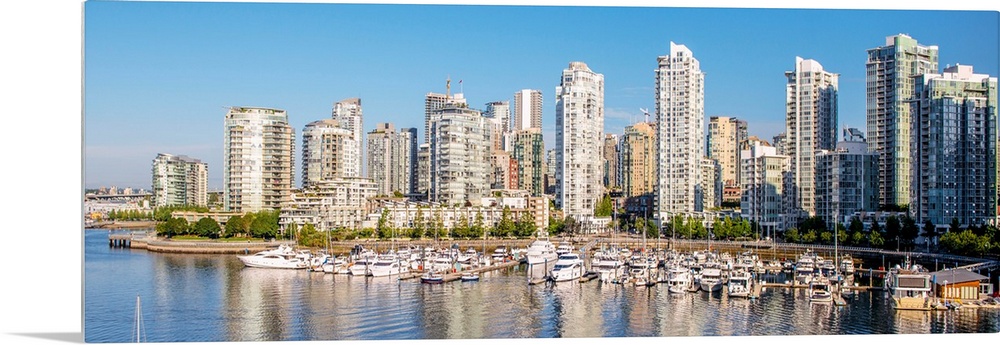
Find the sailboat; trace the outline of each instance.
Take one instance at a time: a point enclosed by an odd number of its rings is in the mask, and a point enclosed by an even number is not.
[[[145,329],[142,318],[141,307],[141,303],[140,296],[137,294],[133,329],[134,333],[131,341],[138,343],[143,342],[143,338],[144,339],[148,340],[145,333]]]

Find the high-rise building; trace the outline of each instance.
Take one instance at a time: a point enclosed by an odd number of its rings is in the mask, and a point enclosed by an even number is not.
[[[963,226],[976,225],[996,221],[997,209],[998,143],[997,102],[997,78],[982,74],[974,74],[972,66],[958,65],[945,68],[943,74],[925,74],[915,78],[914,98],[911,103],[912,127],[912,179],[909,206],[918,222],[930,221],[940,225],[950,224],[954,218]]]
[[[911,138],[911,112],[909,100],[914,96],[914,76],[930,73],[938,73],[938,47],[920,45],[915,39],[903,34],[886,37],[886,45],[867,50],[867,61],[866,65],[867,135],[869,150],[879,155],[879,202],[883,205],[902,205],[910,202]]]
[[[431,115],[430,166],[430,201],[451,204],[472,202],[474,205],[480,202],[480,198],[489,195],[490,155],[484,153],[490,152],[489,128],[478,110],[469,109],[464,103],[451,103],[437,110]]]
[[[542,120],[542,95],[541,91],[537,90],[524,89],[516,92],[514,96],[515,114],[511,130],[514,132],[530,128],[541,128]]]
[[[701,175],[699,187],[697,187],[700,191],[701,199],[697,201],[698,205],[696,209],[702,211],[720,207],[721,203],[722,191],[721,168],[720,165],[716,159],[706,157],[701,160],[700,168]]]
[[[427,93],[425,97],[425,122],[424,143],[429,143],[430,135],[430,125],[433,113],[446,105],[455,103],[464,104],[468,104],[465,99],[463,94],[459,93],[454,95],[450,95],[450,79],[446,83],[447,93],[445,94],[433,93]]]
[[[367,144],[368,177],[372,179],[377,185],[377,194],[391,196],[397,192],[404,194],[409,193],[411,181],[410,180],[411,168],[414,163],[411,159],[411,149],[416,140],[409,131],[396,132],[392,123],[379,123],[374,130],[368,133]]]
[[[518,181],[518,163],[511,153],[501,150],[493,150],[490,156],[490,178],[489,183],[491,189],[517,189],[519,184]]]
[[[836,149],[832,151],[821,151],[816,157],[816,204],[817,216],[823,219],[831,230],[836,223],[843,224],[845,217],[852,215],[856,212],[877,211],[877,200],[878,182],[877,155],[868,151],[868,146],[863,137],[856,136],[860,131],[854,128],[844,130],[845,140],[838,143]]]
[[[603,164],[603,184],[606,190],[620,189],[619,174],[619,160],[620,162],[619,140],[618,136],[614,134],[609,133],[605,135],[602,148]]]
[[[786,148],[786,142],[787,136],[785,132],[783,132],[776,135],[772,138],[773,143],[773,147],[774,147],[778,155],[787,155]]]
[[[339,121],[331,119],[325,119],[309,123],[304,127],[302,137],[303,144],[302,155],[302,188],[307,188],[320,181],[343,177],[357,177],[359,173],[356,156],[358,143],[351,131],[343,127]]]
[[[511,149],[505,145],[505,139],[509,130],[510,107],[508,101],[495,101],[486,104],[487,108],[482,114],[487,120],[490,128],[491,150],[499,150],[510,151]]]
[[[795,70],[785,72],[786,80],[786,118],[784,151],[790,158],[792,185],[786,192],[786,197],[790,196],[792,210],[786,212],[788,216],[803,218],[816,215],[815,198],[815,156],[822,150],[834,150],[837,139],[838,74],[828,72],[815,60],[796,57]]]
[[[419,192],[419,171],[418,154],[419,150],[418,141],[418,132],[417,128],[404,128],[400,130],[403,132],[408,133],[410,150],[410,166],[409,177],[410,185],[406,193],[410,194]]]
[[[567,69],[563,70],[560,85],[556,89],[556,188],[555,205],[562,210],[564,215],[585,223],[593,218],[596,205],[603,191],[602,183],[603,167],[600,161],[604,121],[604,75],[593,72],[584,62],[571,62]]]
[[[641,122],[625,127],[624,134],[621,139],[621,163],[620,180],[623,193],[625,197],[636,197],[646,194],[653,194],[656,181],[656,135],[654,123]]]
[[[294,129],[289,125],[287,113],[283,110],[267,108],[239,107],[230,107],[225,117],[224,129],[224,206],[227,212],[255,212],[265,209],[277,209],[290,200],[294,176],[294,160],[295,138]]]
[[[702,181],[701,160],[705,156],[704,113],[704,74],[700,69],[700,63],[686,46],[670,42],[670,49],[668,55],[658,56],[658,67],[656,71],[656,107],[658,166],[656,196],[654,205],[656,212],[655,217],[661,224],[676,215],[691,215],[702,210],[697,208],[702,198],[698,187]]]
[[[203,206],[207,205],[207,164],[200,161],[183,155],[177,156],[160,152],[153,161],[152,168],[152,206],[156,207],[178,205]]]
[[[784,198],[785,176],[789,166],[789,157],[777,154],[776,148],[771,146],[764,141],[752,142],[749,147],[741,152],[741,164],[742,194],[740,211],[743,218],[757,223],[762,232],[772,237],[775,232],[786,230]]]
[[[556,158],[557,154],[555,149],[550,149],[546,151],[545,178],[545,184],[544,193],[555,196],[556,191],[556,169],[557,163]]]
[[[349,98],[336,103],[333,108],[331,118],[339,122],[340,126],[350,132],[354,141],[353,150],[355,151],[350,155],[354,160],[344,162],[349,162],[345,170],[345,177],[358,177],[362,176],[363,159],[364,155],[363,146],[363,116],[360,98]]]
[[[544,178],[546,174],[544,142],[540,128],[529,128],[515,133],[515,138],[513,148],[513,156],[517,164],[517,173],[518,189],[526,190],[530,192],[532,196],[539,196],[543,195],[545,183]]]
[[[708,149],[708,157],[718,160],[720,167],[720,173],[723,185],[722,202],[740,202],[740,144],[748,138],[746,121],[731,117],[713,116],[709,120]]]
[[[413,193],[421,195],[426,199],[428,197],[430,188],[430,144],[419,144],[417,156],[417,189]]]

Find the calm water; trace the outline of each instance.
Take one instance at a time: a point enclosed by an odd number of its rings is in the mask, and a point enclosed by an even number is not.
[[[683,336],[710,335],[819,335],[842,334],[1000,332],[1000,310],[964,310],[934,313],[893,311],[881,292],[861,293],[848,300],[848,306],[810,304],[803,290],[769,289],[758,300],[730,299],[719,293],[668,294],[665,287],[637,288],[596,282],[529,286],[524,268],[484,273],[480,282],[456,282],[439,285],[420,284],[418,279],[401,281],[390,278],[365,278],[290,270],[245,268],[234,255],[161,254],[138,250],[108,248],[106,231],[87,231],[85,235],[85,263],[84,330],[86,342],[131,342],[137,293],[141,298],[146,340],[153,342],[290,340],[560,337]]]

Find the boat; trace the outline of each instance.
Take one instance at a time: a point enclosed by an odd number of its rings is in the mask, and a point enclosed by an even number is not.
[[[432,284],[440,284],[444,282],[444,276],[440,273],[432,270],[428,272],[421,276],[421,283]]]
[[[844,272],[844,273],[848,275],[852,275],[855,273],[855,269],[853,260],[850,255],[845,255],[841,260],[840,266],[840,270]]]
[[[325,263],[321,266],[324,273],[349,274],[348,264],[346,260],[342,257],[332,257],[327,259]]]
[[[366,276],[370,275],[370,267],[375,263],[376,258],[371,256],[362,256],[356,260],[352,263],[349,269],[351,275],[358,276]]]
[[[315,272],[323,272],[324,270],[323,265],[333,257],[324,251],[320,251],[317,255],[312,256],[309,262],[310,269]]]
[[[730,297],[750,297],[753,287],[754,282],[751,273],[747,271],[741,270],[733,273],[729,278],[727,286],[727,292]]]
[[[430,269],[434,271],[445,272],[451,272],[454,268],[454,264],[452,261],[452,259],[447,256],[435,256],[431,261],[431,265]]]
[[[506,246],[501,245],[501,246],[496,247],[492,254],[491,257],[494,262],[501,262],[506,260],[509,255]]]
[[[469,281],[479,281],[479,274],[477,273],[464,272],[461,276],[460,280],[464,282]]]
[[[556,253],[557,255],[561,255],[572,252],[574,248],[573,247],[569,242],[562,241],[556,248]]]
[[[562,281],[579,280],[582,276],[584,272],[584,262],[577,254],[569,252],[559,256],[554,267],[549,274],[551,280],[558,282]]]
[[[686,269],[682,266],[676,265],[678,266],[672,266],[668,271],[668,278],[667,282],[668,286],[668,291],[671,293],[681,293],[690,292],[694,284],[693,277],[689,270]]]
[[[701,273],[700,284],[700,289],[709,293],[714,292],[720,291],[723,285],[722,278],[722,273],[720,269],[712,267],[713,268],[704,268]]]
[[[900,310],[928,310],[932,294],[931,274],[919,264],[910,264],[910,257],[906,257],[902,266],[897,265],[888,272],[885,279],[885,287],[890,297],[893,307]]]
[[[531,243],[526,252],[527,262],[529,265],[542,264],[546,265],[546,269],[555,263],[558,259],[555,246],[546,237],[540,237]]]
[[[240,261],[245,265],[249,267],[266,268],[293,269],[305,269],[309,267],[309,259],[302,256],[298,253],[291,251],[289,247],[280,248],[278,249],[259,252],[253,255],[245,256],[237,256]]]
[[[833,301],[833,297],[829,280],[821,277],[816,277],[809,282],[809,299],[811,303],[829,303]]]
[[[394,255],[385,255],[379,257],[369,268],[369,274],[375,277],[391,276],[409,272],[408,264],[405,263]]]
[[[619,280],[624,274],[624,266],[621,260],[620,260],[613,254],[606,252],[600,252],[595,254],[592,266],[599,276],[599,281],[604,282],[613,282]]]

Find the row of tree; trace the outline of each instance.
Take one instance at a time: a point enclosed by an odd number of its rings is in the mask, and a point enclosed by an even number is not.
[[[164,222],[170,220],[172,212],[178,211],[197,212],[205,213],[210,211],[207,207],[197,206],[190,206],[182,205],[180,206],[166,206],[154,208],[152,211],[143,211],[135,209],[123,210],[112,210],[107,212],[107,219],[114,221],[135,221],[152,220]]]
[[[276,210],[269,211],[266,210],[233,217],[226,222],[224,230],[213,218],[203,217],[193,224],[189,224],[187,220],[183,218],[170,217],[156,225],[157,236],[169,237],[185,235],[193,235],[216,239],[222,237],[229,238],[238,237],[270,239],[279,237],[279,228],[278,219],[280,211]],[[286,238],[292,234],[287,232]]]
[[[1000,254],[1000,233],[996,227],[988,225],[971,226],[963,229],[958,220],[954,218],[946,232],[942,232],[928,220],[922,226],[906,214],[899,217],[893,216],[888,217],[884,225],[875,222],[866,230],[863,223],[858,217],[852,218],[847,228],[837,223],[836,241],[842,245],[878,248],[889,250],[914,251],[917,247],[916,239],[920,236],[930,240],[924,244],[925,249],[931,250],[931,243],[936,242],[940,245],[933,249],[941,249],[950,253],[969,256],[980,256],[989,253]],[[833,244],[835,239],[833,232],[820,217],[811,217],[799,223],[799,227],[786,230],[783,235],[785,242],[813,244]]]
[[[347,237],[355,236],[364,237],[373,235],[381,239],[407,237],[415,239],[424,238],[463,238],[468,239],[481,238],[485,235],[489,237],[530,237],[537,231],[532,215],[524,212],[519,219],[514,219],[509,208],[505,206],[500,220],[495,227],[484,224],[484,219],[482,213],[476,213],[471,221],[467,215],[461,215],[451,229],[445,228],[441,213],[435,213],[430,217],[424,216],[424,208],[418,208],[412,225],[408,228],[396,229],[391,215],[387,210],[383,211],[372,234],[360,233],[359,232],[343,234]]]

